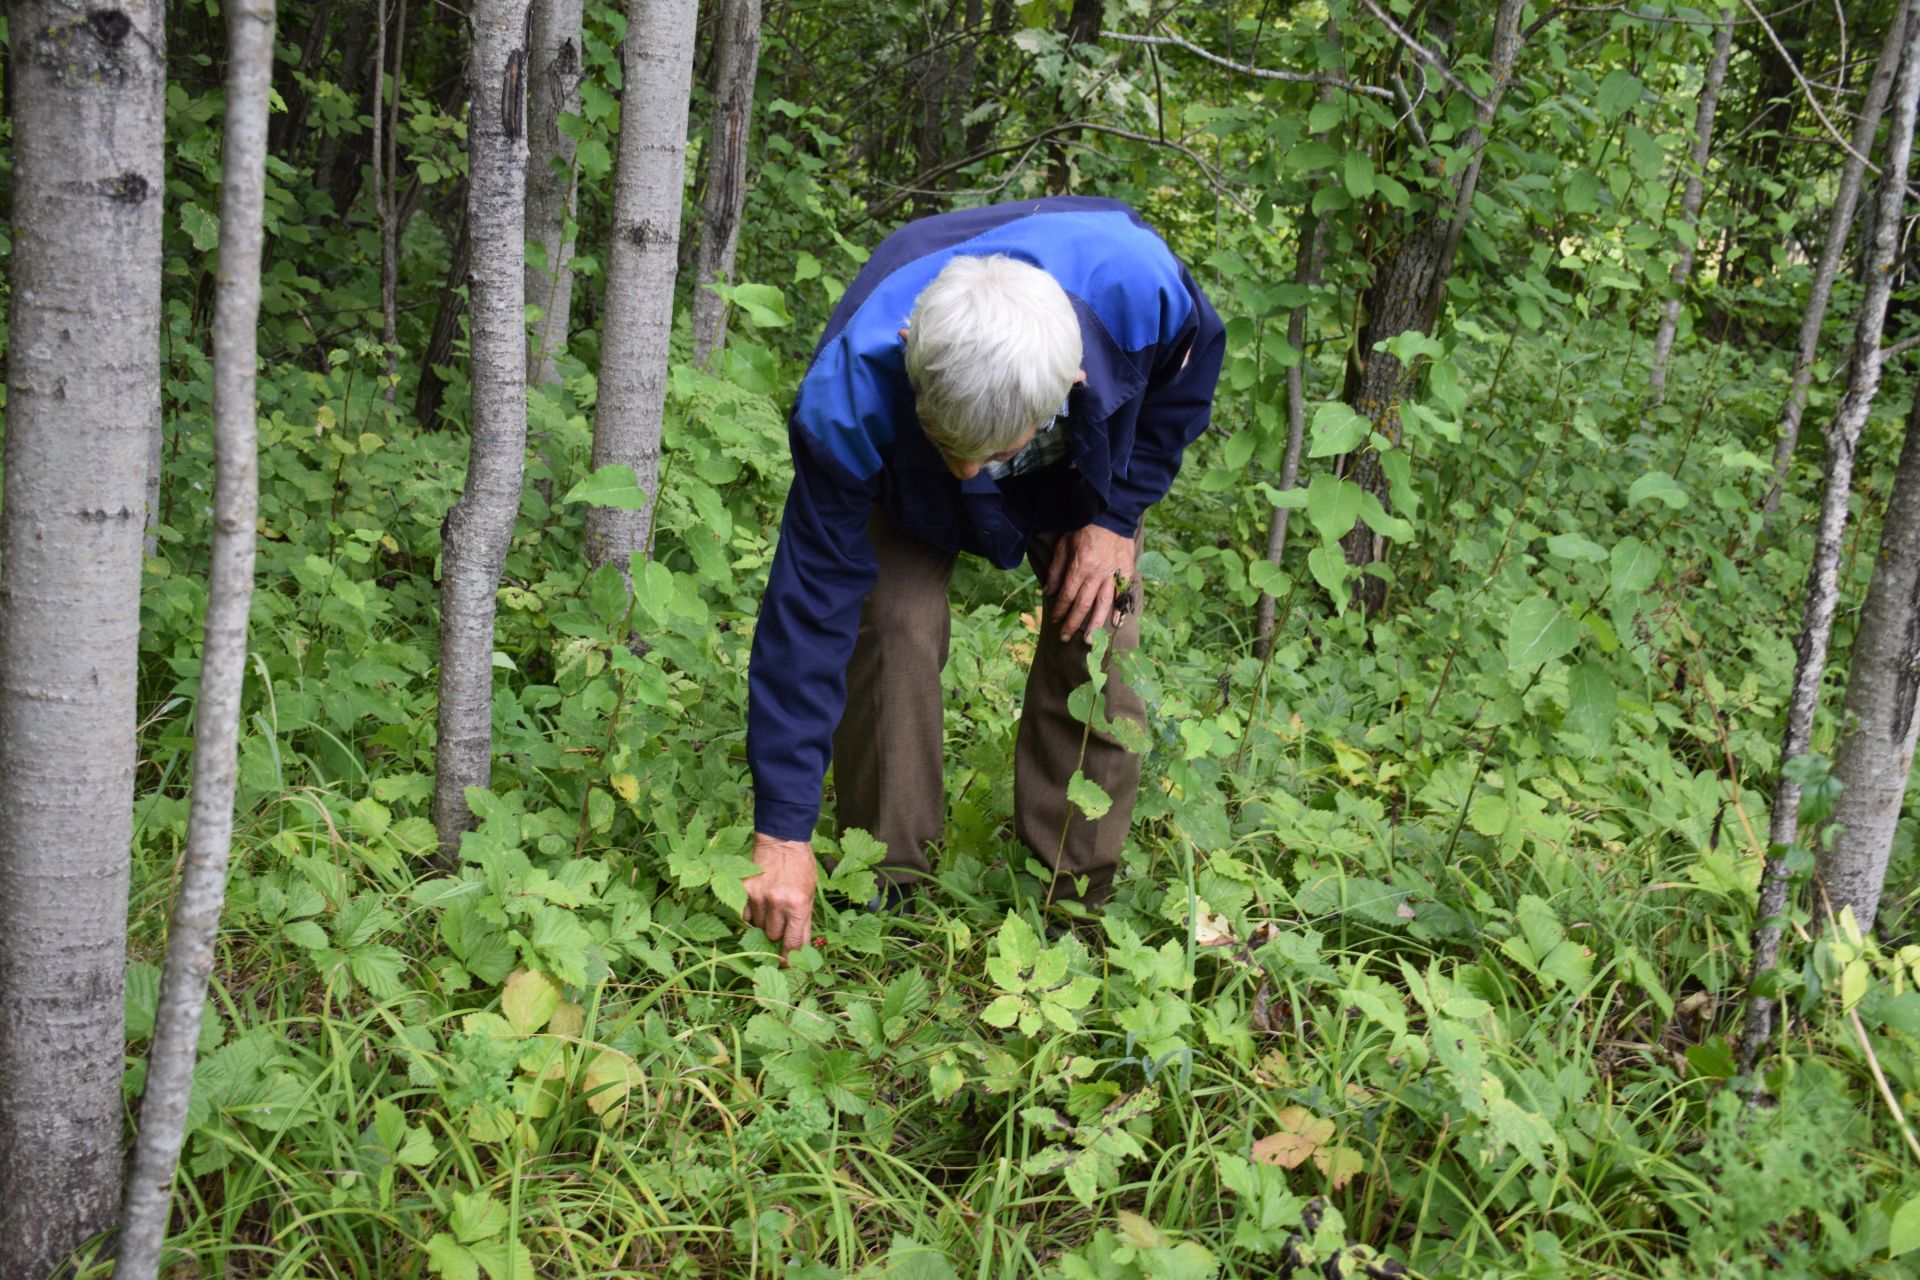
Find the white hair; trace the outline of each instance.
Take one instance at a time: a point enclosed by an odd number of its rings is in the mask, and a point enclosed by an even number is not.
[[[923,430],[931,441],[958,461],[979,461],[1013,446],[1050,418],[1067,396],[1082,365],[1082,336],[1070,299],[1056,280],[1042,269],[1002,254],[983,257],[955,257],[918,296],[907,329],[905,361]]]

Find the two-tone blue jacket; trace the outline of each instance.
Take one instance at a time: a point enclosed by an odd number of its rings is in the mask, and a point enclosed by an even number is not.
[[[867,526],[876,503],[899,531],[944,548],[980,554],[1004,569],[1018,565],[1033,534],[1082,528],[1091,522],[1132,537],[1146,509],[1167,493],[1187,446],[1205,430],[1224,351],[1224,325],[1185,268],[1133,210],[1117,200],[1059,196],[936,215],[905,224],[878,247],[834,310],[792,407],[788,424],[794,467],[776,554],[753,642],[749,680],[748,753],[755,786],[755,827],[776,839],[812,839],[864,599],[878,577]],[[1024,260],[1049,272],[1069,295],[1082,328],[1085,380],[1070,395],[1068,464],[1009,478],[957,480],[918,424],[900,336],[920,292],[953,257],[997,254]]]

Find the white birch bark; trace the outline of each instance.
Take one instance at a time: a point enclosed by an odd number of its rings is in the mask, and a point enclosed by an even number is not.
[[[1769,525],[1778,507],[1796,447],[1826,311],[1851,234],[1863,181],[1866,157],[1872,148],[1898,65],[1911,5],[1905,0],[1897,8],[1871,78],[1851,140],[1852,151],[1844,158],[1822,249],[1803,316],[1789,390],[1778,417],[1773,482],[1762,503],[1762,511]]]
[[[215,476],[211,556],[199,694],[194,712],[195,743],[186,857],[170,927],[135,1148],[127,1179],[114,1274],[121,1280],[155,1280],[168,1224],[171,1186],[184,1133],[206,987],[213,967],[231,844],[241,692],[246,666],[248,616],[253,586],[258,481],[255,412],[255,379],[269,86],[273,64],[274,0],[227,0],[228,58],[223,132],[219,264],[214,313],[212,418]]]
[[[13,123],[13,223],[3,501],[0,505],[0,1218],[0,1276],[37,1280],[115,1217],[121,1182],[124,963],[134,780],[139,598],[153,423],[158,420],[163,166],[164,8],[157,0],[85,5],[69,0],[16,0],[9,7],[9,102]]]
[[[1680,242],[1680,254],[1670,273],[1670,296],[1664,305],[1654,345],[1649,381],[1653,404],[1663,401],[1670,354],[1677,330],[1684,289],[1693,271],[1697,225],[1704,194],[1704,179],[1711,152],[1714,119],[1732,48],[1734,10],[1729,8],[1716,29],[1713,51],[1697,103],[1695,133],[1679,216],[1687,229]]]
[[[524,205],[527,156],[525,79],[530,31],[529,0],[475,0],[471,12],[468,221],[471,246],[470,303],[470,449],[464,491],[443,524],[440,659],[434,818],[443,859],[456,859],[461,835],[473,822],[464,791],[490,783],[492,662],[496,596],[520,502],[525,461],[527,332],[524,317]]]
[[[685,144],[696,13],[695,0],[630,0],[611,250],[609,255],[592,467],[630,466],[648,497],[656,496],[684,177]],[[648,549],[652,502],[640,511],[591,506],[586,519],[586,548],[592,565],[612,563],[626,574],[632,553]]]
[[[1875,922],[1896,829],[1911,776],[1920,724],[1920,396],[1917,392],[1909,415],[1902,455],[1883,524],[1879,555],[1852,648],[1843,722],[1854,726],[1835,750],[1834,774],[1843,785],[1832,819],[1839,829],[1830,847],[1820,852],[1817,872],[1827,904],[1835,913],[1850,906],[1863,931]]]
[[[760,0],[725,0],[719,19],[714,71],[715,103],[706,151],[706,173],[692,303],[693,364],[704,369],[726,340],[727,304],[707,286],[731,281],[746,193],[747,155],[758,62],[761,14]]]
[[[535,0],[528,97],[530,151],[526,203],[526,232],[529,243],[541,245],[544,265],[529,261],[525,269],[526,302],[542,311],[532,330],[528,382],[536,386],[559,380],[553,357],[568,344],[571,308],[573,240],[566,234],[566,222],[574,216],[577,182],[574,139],[559,130],[561,115],[580,111],[582,0]]]
[[[1879,388],[1884,362],[1881,344],[1896,263],[1902,208],[1914,136],[1916,98],[1920,96],[1920,22],[1908,23],[1905,51],[1894,94],[1894,115],[1882,167],[1884,176],[1876,210],[1866,274],[1867,284],[1857,318],[1846,391],[1826,434],[1828,469],[1803,610],[1803,622],[1770,819],[1769,844],[1782,849],[1797,839],[1800,789],[1786,774],[1786,764],[1809,751],[1838,592],[1838,578],[1857,442]],[[1764,874],[1753,941],[1752,978],[1775,967],[1782,931],[1774,922],[1785,909],[1790,880],[1781,859],[1770,857]],[[1772,1000],[1752,994],[1740,1049],[1740,1067],[1745,1075],[1772,1028]]]

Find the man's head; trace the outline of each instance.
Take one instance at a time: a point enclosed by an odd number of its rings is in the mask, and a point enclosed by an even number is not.
[[[922,428],[961,479],[976,474],[985,461],[1009,458],[1055,413],[1080,375],[1083,341],[1070,299],[1046,271],[1004,255],[954,258],[918,296],[905,335],[905,360]]]

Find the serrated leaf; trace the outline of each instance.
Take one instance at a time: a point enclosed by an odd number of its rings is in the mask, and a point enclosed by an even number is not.
[[[521,1034],[532,1034],[544,1027],[560,1006],[562,993],[559,985],[546,975],[522,968],[511,974],[502,988],[501,1006],[503,1015],[513,1030]]]
[[[507,1226],[507,1208],[485,1193],[466,1193],[457,1191],[452,1193],[452,1211],[449,1223],[455,1238],[462,1244],[470,1244],[477,1240],[499,1235]]]

